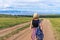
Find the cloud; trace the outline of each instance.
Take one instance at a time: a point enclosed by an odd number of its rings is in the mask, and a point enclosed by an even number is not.
[[[17,0],[17,2],[38,2],[40,0]]]
[[[10,9],[23,10],[37,10],[40,11],[38,10],[47,12],[50,11],[54,11],[52,12],[56,11],[60,11],[60,0],[0,0],[0,9],[5,9],[9,8],[7,9],[11,8]]]

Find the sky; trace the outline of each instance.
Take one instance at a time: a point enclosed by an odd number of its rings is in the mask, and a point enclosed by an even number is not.
[[[36,11],[37,13],[37,11],[45,13],[59,13],[60,15],[60,0],[0,0],[0,9],[3,10],[15,10],[28,11]]]

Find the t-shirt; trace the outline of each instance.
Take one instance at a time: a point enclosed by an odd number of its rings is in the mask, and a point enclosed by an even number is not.
[[[39,26],[40,20],[32,20],[32,24],[34,28],[35,26],[35,28]]]

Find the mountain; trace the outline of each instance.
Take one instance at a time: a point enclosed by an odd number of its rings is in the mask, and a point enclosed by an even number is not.
[[[35,13],[36,12],[41,15],[54,15],[59,14],[60,16],[60,13],[59,13],[47,12],[35,11],[28,11],[24,10],[26,11],[18,10],[0,10],[0,14],[7,14],[18,15],[31,15]]]

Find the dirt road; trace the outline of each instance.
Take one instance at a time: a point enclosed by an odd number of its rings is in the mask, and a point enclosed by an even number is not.
[[[52,30],[50,21],[46,19],[44,19],[43,22],[43,30],[44,36],[44,40],[55,40],[55,38]],[[16,34],[11,36],[12,37],[5,39],[8,40],[31,40],[31,30],[32,29],[28,28],[24,30],[19,32],[19,33]]]
[[[0,30],[0,37],[12,32],[13,31],[19,28],[21,28],[30,23],[28,22],[26,23],[20,24],[13,27],[8,28],[6,29]]]
[[[52,28],[52,26],[49,20],[48,19],[44,19],[43,24],[43,28],[44,36],[44,40],[55,40],[55,38]]]

